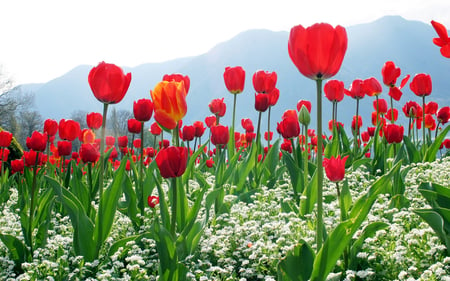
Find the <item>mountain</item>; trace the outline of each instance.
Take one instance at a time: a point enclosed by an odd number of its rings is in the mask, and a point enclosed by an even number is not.
[[[128,92],[123,101],[115,106],[119,109],[132,110],[133,101],[142,98],[149,98],[149,92],[165,74],[180,73],[190,76],[191,86],[187,99],[189,111],[184,119],[184,124],[190,124],[197,120],[203,120],[209,113],[208,104],[212,99],[224,97],[228,108],[222,123],[231,125],[233,96],[227,92],[223,80],[223,73],[226,66],[242,66],[246,71],[246,82],[244,92],[237,97],[237,129],[241,131],[240,118],[251,118],[256,126],[258,116],[254,108],[254,92],[252,84],[252,74],[259,69],[277,72],[280,97],[277,105],[272,108],[271,125],[273,129],[286,109],[295,109],[298,100],[303,99],[313,101],[313,110],[316,99],[315,83],[301,75],[291,61],[287,52],[288,32],[275,32],[267,30],[251,30],[240,33],[228,41],[220,43],[206,53],[198,56],[177,59],[161,63],[149,63],[130,68],[125,67],[124,71],[132,73],[132,81]],[[450,87],[450,62],[440,55],[439,48],[431,42],[436,35],[431,25],[415,21],[406,20],[398,16],[387,16],[370,23],[347,27],[348,41],[348,49],[341,70],[333,79],[343,80],[347,88],[355,78],[364,79],[373,76],[382,82],[381,69],[386,61],[391,60],[402,70],[401,80],[406,74],[411,74],[411,80],[415,73],[429,73],[433,80],[433,93],[426,99],[437,101],[441,106],[450,104],[450,96],[447,91]],[[60,77],[34,88],[36,107],[44,118],[69,118],[72,111],[79,110],[102,112],[102,105],[94,98],[87,81],[88,73],[93,66],[81,65]],[[338,106],[338,120],[348,124],[355,113],[355,101],[347,96]],[[366,97],[360,101],[360,110],[363,116],[364,127],[369,125],[373,98]],[[393,106],[400,110],[407,100],[422,101],[409,90],[409,83],[403,90],[403,98]],[[324,119],[328,120],[331,115],[331,103],[323,98]],[[388,99],[387,88],[383,86],[382,98]],[[266,127],[267,114],[264,114],[262,126]],[[311,126],[315,126],[313,117]],[[27,85],[22,86],[27,90]]]

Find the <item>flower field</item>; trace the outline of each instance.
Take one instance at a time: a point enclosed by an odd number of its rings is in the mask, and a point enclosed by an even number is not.
[[[35,131],[26,139],[26,149],[22,149],[10,132],[0,129],[0,280],[275,280],[290,281],[313,280],[450,280],[450,143],[449,134],[450,107],[432,101],[432,77],[425,73],[401,76],[401,69],[388,60],[381,70],[382,84],[374,77],[354,80],[348,89],[341,80],[328,80],[338,73],[347,49],[347,33],[343,27],[321,23],[305,28],[299,25],[292,28],[288,43],[289,56],[301,74],[316,83],[317,99],[313,107],[311,101],[298,100],[296,108],[286,110],[275,128],[270,128],[270,112],[282,93],[276,88],[277,73],[259,70],[252,77],[258,120],[243,119],[236,123],[235,114],[239,96],[243,92],[246,72],[241,66],[225,68],[223,76],[226,87],[233,96],[232,125],[219,122],[228,111],[223,99],[213,99],[209,105],[211,115],[190,125],[184,124],[191,79],[183,74],[167,74],[150,92],[150,97],[135,101],[133,107],[134,118],[127,120],[129,135],[111,136],[106,127],[109,106],[120,102],[127,92],[133,75],[112,64],[101,62],[91,70],[87,79],[94,95],[103,105],[103,112],[86,114],[87,129],[74,120],[46,120],[42,131]],[[355,100],[355,113],[352,124],[342,124],[338,119],[338,104],[346,96]],[[439,37],[433,39],[444,58],[450,58],[450,40],[444,25],[431,21]],[[323,130],[322,97],[334,104],[327,130]],[[402,99],[402,89],[408,85],[419,101],[406,101],[400,110],[392,105]],[[373,113],[359,112],[359,101],[364,98],[373,100]],[[312,107],[316,114],[317,128],[310,128]],[[268,128],[261,127],[262,117],[267,118]],[[383,96],[383,84],[388,92]]]

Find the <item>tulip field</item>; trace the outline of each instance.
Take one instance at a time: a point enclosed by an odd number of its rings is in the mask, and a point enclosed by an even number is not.
[[[271,109],[282,95],[277,87],[277,73],[260,70],[252,74],[252,85],[245,85],[246,71],[240,66],[224,68],[223,82],[235,101],[227,107],[223,98],[213,99],[205,110],[205,118],[188,125],[183,122],[188,106],[190,79],[187,74],[167,74],[150,92],[150,96],[134,101],[133,110],[134,118],[127,120],[129,135],[111,136],[106,129],[109,105],[122,102],[133,76],[114,64],[102,62],[91,69],[87,79],[93,94],[103,106],[103,111],[86,114],[87,129],[71,119],[46,120],[42,130],[33,132],[26,140],[26,147],[21,147],[10,132],[0,129],[0,280],[240,280],[320,281],[330,280],[450,280],[450,141],[449,134],[450,106],[433,101],[432,77],[426,73],[406,74],[392,61],[385,62],[380,73],[366,79],[355,79],[347,88],[342,81],[332,79],[339,71],[347,50],[348,39],[345,27],[319,23],[306,28],[300,25],[292,27],[287,45],[289,56],[299,72],[299,79],[309,79],[317,85],[316,101],[302,100],[294,101],[297,106],[286,110],[274,129],[260,125],[262,117],[270,120]],[[258,118],[236,120],[235,115],[244,86],[253,87]],[[444,59],[450,58],[450,39],[443,24],[431,21],[438,37],[430,38],[439,49]],[[343,124],[338,120],[339,103],[345,98],[355,100],[355,113],[351,124]],[[359,112],[360,99],[372,99],[373,113]],[[332,102],[331,120],[322,112],[323,102]],[[416,97],[406,99],[401,91],[408,86]],[[223,124],[220,118],[231,114],[231,124]],[[395,109],[394,100],[405,105]],[[317,127],[309,127],[313,118]]]

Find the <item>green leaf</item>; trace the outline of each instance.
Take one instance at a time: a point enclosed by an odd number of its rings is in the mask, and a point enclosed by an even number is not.
[[[417,163],[421,161],[422,159],[421,154],[420,156],[420,151],[418,150],[416,145],[412,143],[412,141],[406,136],[404,136],[403,141],[404,144],[406,149],[409,161],[409,163]]]
[[[247,178],[252,169],[254,168],[255,164],[255,156],[257,153],[257,147],[256,143],[252,143],[251,150],[249,154],[242,161],[238,167],[236,167],[236,172],[238,179],[238,181],[236,185],[236,189],[239,194],[242,190],[247,180]]]
[[[419,215],[422,219],[430,225],[430,226],[435,232],[440,239],[442,243],[446,245],[447,251],[450,255],[450,236],[448,232],[446,233],[444,229],[444,221],[441,215],[435,211],[428,209],[417,209],[413,211]]]
[[[123,248],[127,247],[131,248],[132,247],[127,246],[127,243],[131,241],[136,241],[134,242],[139,243],[142,239],[143,238],[153,239],[153,234],[149,232],[144,233],[139,235],[128,236],[117,241],[113,243],[109,249],[108,254],[108,256],[110,256],[117,252],[119,248]]]
[[[69,215],[74,230],[73,243],[75,254],[83,256],[88,261],[92,261],[97,257],[96,250],[96,245],[93,239],[94,229],[94,224],[86,214],[86,212],[78,198],[65,188],[60,185],[56,180],[47,176],[47,180],[52,187],[59,200],[64,206]]]
[[[103,193],[102,198],[100,198],[99,209],[96,217],[95,224],[94,235],[93,239],[98,248],[105,241],[108,236],[112,226],[114,219],[116,211],[118,200],[122,192],[122,186],[124,185],[127,178],[125,175],[125,167],[127,161],[121,161],[120,166],[114,174],[113,180],[111,184]]]
[[[32,260],[31,259],[31,254],[30,254],[28,249],[25,245],[24,243],[14,236],[7,234],[0,234],[0,238],[5,245],[8,249],[12,259],[14,262],[17,269],[21,268],[21,266],[24,262]]]
[[[447,127],[441,131],[432,144],[427,150],[425,153],[425,155],[423,161],[426,162],[431,162],[435,160],[436,158],[437,153],[442,142],[444,140],[448,133],[450,129],[450,125],[447,125]]]
[[[312,270],[315,257],[314,252],[307,242],[302,239],[299,244],[295,246],[291,252],[287,253],[286,257],[279,262],[277,268],[279,281],[307,281],[311,275]]]
[[[300,201],[300,215],[305,216],[303,215],[310,214],[314,208],[315,203],[317,202],[317,181],[318,181],[317,177],[317,173],[315,172],[307,187],[304,189],[303,193],[303,197]]]

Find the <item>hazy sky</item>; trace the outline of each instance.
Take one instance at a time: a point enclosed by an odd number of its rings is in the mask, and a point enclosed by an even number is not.
[[[292,26],[300,24],[308,26],[316,22],[325,22],[347,26],[373,21],[385,15],[400,15],[407,19],[422,21],[428,23],[433,19],[442,23],[450,29],[450,0],[378,0],[374,1],[354,0],[324,0],[320,1],[288,0],[271,1],[261,0],[190,0],[159,1],[153,0],[108,1],[84,0],[71,1],[61,0],[1,0],[0,5],[0,57],[1,73],[8,73],[17,84],[33,82],[45,82],[62,75],[77,65],[86,64],[95,65],[101,61],[132,67],[144,63],[165,61],[170,59],[203,54],[218,43],[228,40],[242,31],[258,28],[263,28],[275,31],[289,31]]]

